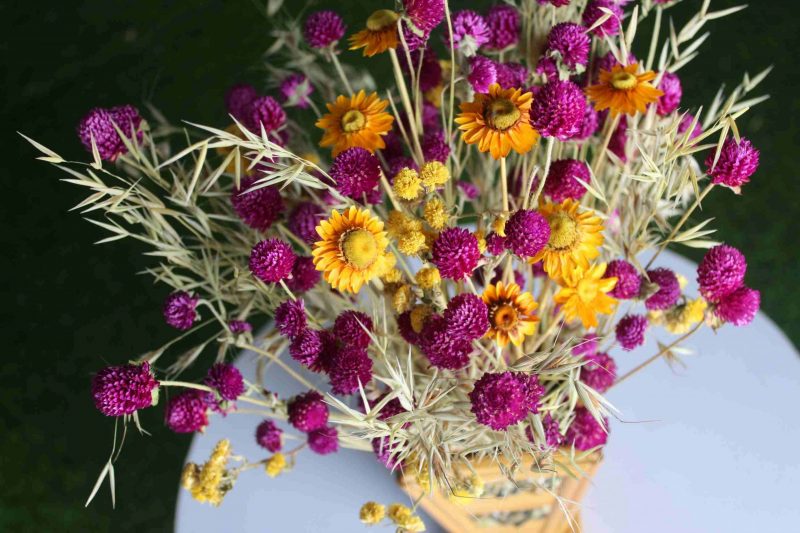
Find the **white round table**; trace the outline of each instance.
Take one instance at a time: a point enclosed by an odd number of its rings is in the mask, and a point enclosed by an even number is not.
[[[639,533],[788,531],[798,527],[800,511],[796,496],[800,473],[800,462],[796,454],[800,433],[797,411],[800,389],[800,356],[783,333],[761,312],[749,327],[726,326],[717,334],[706,328],[683,344],[696,352],[684,359],[688,367],[672,370],[661,360],[611,391],[607,397],[621,411],[621,420],[613,420],[604,462],[582,505],[585,532]],[[175,519],[177,533],[220,532],[355,532],[364,530],[358,519],[358,507],[369,499],[383,503],[409,501],[392,476],[371,454],[342,450],[335,455],[319,456],[309,452],[301,452],[296,468],[272,480],[260,471],[244,472],[219,509],[195,502],[186,491],[180,490]],[[202,463],[220,438],[230,438],[235,452],[253,459],[265,457],[265,452],[255,444],[254,430],[260,418],[235,413],[224,418],[215,417],[205,433],[195,436],[186,460]],[[675,338],[662,330],[650,330],[647,345],[631,353],[614,351],[620,375],[655,352],[657,339],[668,341]],[[658,263],[687,277],[694,292],[695,265],[673,253],[665,253]],[[268,385],[282,396],[301,391],[276,368]],[[254,374],[255,357],[245,352],[236,362],[245,376]],[[429,531],[442,531],[431,519],[423,515]],[[369,531],[393,531],[393,527],[372,527]]]

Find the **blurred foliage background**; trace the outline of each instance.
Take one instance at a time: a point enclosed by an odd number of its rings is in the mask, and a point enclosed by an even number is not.
[[[90,107],[150,101],[171,119],[226,125],[223,95],[230,83],[247,80],[263,87],[265,74],[258,61],[269,44],[270,23],[249,0],[206,1],[172,0],[33,2],[3,2],[4,38],[1,44],[6,74],[3,86],[2,169],[3,286],[2,331],[6,340],[0,375],[1,462],[0,531],[171,531],[179,474],[190,437],[170,434],[161,423],[161,408],[145,412],[142,421],[153,437],[130,434],[117,469],[117,510],[112,510],[106,486],[88,510],[82,506],[111,447],[114,422],[94,411],[89,394],[89,377],[100,365],[122,362],[165,341],[172,334],[162,322],[160,307],[167,290],[136,274],[147,263],[136,243],[125,241],[101,247],[91,245],[103,232],[66,210],[83,198],[77,188],[57,181],[62,177],[54,168],[34,161],[35,152],[14,131],[21,131],[69,158],[86,158],[75,135],[75,125]],[[720,189],[704,205],[704,213],[716,217],[717,238],[744,249],[749,259],[748,283],[762,291],[763,308],[797,344],[800,339],[800,291],[792,273],[796,264],[796,221],[800,216],[800,186],[795,165],[800,101],[794,51],[800,49],[795,1],[756,2],[749,10],[710,24],[711,38],[701,47],[702,55],[680,72],[684,87],[683,108],[709,103],[720,84],[736,85],[745,68],[753,74],[772,64],[777,68],[759,89],[773,96],[743,118],[738,127],[762,152],[762,166],[741,197]],[[337,0],[316,3],[314,7],[339,8],[352,30],[360,26],[371,8],[392,6],[390,1]],[[687,20],[701,1],[689,0],[668,12],[678,23]],[[457,0],[455,7],[485,8],[490,2]],[[737,4],[732,0],[713,0],[716,10]],[[294,14],[302,2],[288,2]],[[702,254],[679,248],[697,260]],[[770,357],[768,348],[752,357]],[[344,60],[356,60],[355,53],[344,53]]]

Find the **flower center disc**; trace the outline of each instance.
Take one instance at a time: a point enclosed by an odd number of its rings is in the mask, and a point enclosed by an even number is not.
[[[374,263],[378,256],[378,246],[374,235],[370,232],[364,229],[355,229],[344,234],[341,239],[340,248],[346,262],[359,270],[366,269]]]
[[[493,315],[493,321],[496,329],[503,331],[508,331],[512,329],[517,325],[518,319],[518,314],[516,309],[512,305],[506,304],[502,304],[495,309]]]
[[[344,132],[351,133],[358,131],[364,128],[367,119],[361,111],[353,109],[354,110],[348,110],[343,116],[341,120],[341,126]]]
[[[378,10],[372,13],[367,20],[366,25],[367,29],[371,31],[380,31],[390,26],[395,24],[399,17],[397,13],[391,10],[384,9],[382,10]]]
[[[566,214],[558,214],[549,221],[551,230],[551,234],[549,242],[550,247],[557,250],[567,250],[572,248],[578,240],[579,234],[577,222],[573,218]]]
[[[628,90],[633,89],[637,82],[636,76],[632,74],[627,72],[621,71],[613,74],[611,80],[611,84],[615,89],[622,90]]]
[[[588,279],[584,279],[579,281],[577,287],[577,293],[579,298],[584,302],[589,302],[593,301],[596,297],[598,292],[597,288],[597,284],[592,280]]]
[[[506,130],[514,126],[520,118],[521,114],[517,106],[510,99],[501,98],[492,101],[487,107],[485,111],[484,117],[487,123],[494,129],[502,131]]]

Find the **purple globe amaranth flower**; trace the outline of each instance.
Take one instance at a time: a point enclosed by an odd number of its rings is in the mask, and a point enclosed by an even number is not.
[[[232,334],[237,334],[244,333],[252,331],[252,326],[249,322],[241,320],[230,320],[228,323],[228,328]]]
[[[488,93],[489,87],[497,81],[497,70],[494,61],[484,56],[476,55],[469,60],[470,70],[467,79],[476,93]]]
[[[198,390],[188,390],[171,398],[166,407],[165,420],[166,425],[174,432],[179,433],[190,433],[203,430],[208,424],[208,418],[207,413],[208,409],[207,392]]]
[[[313,372],[323,372],[328,373],[332,365],[332,361],[337,357],[340,350],[340,343],[329,330],[321,330],[319,334],[322,346],[319,356],[309,367]]]
[[[296,106],[302,109],[306,109],[309,107],[310,97],[314,89],[309,80],[304,74],[295,73],[286,77],[280,84],[279,89],[284,103],[288,106]]]
[[[615,361],[607,353],[599,352],[592,355],[584,357],[587,361],[581,368],[580,380],[588,386],[601,393],[607,391],[613,384],[616,378],[617,367]]]
[[[438,161],[446,164],[451,151],[450,147],[446,140],[444,131],[428,131],[423,136],[421,146],[425,161]]]
[[[317,225],[324,219],[324,213],[321,207],[311,202],[302,202],[296,206],[289,216],[288,223],[288,228],[297,236],[308,244],[312,244],[320,239],[316,229]]]
[[[249,270],[259,279],[267,283],[276,283],[288,277],[291,273],[296,257],[289,244],[276,238],[261,241],[254,246],[251,253],[249,261]]]
[[[313,12],[305,21],[304,30],[304,36],[306,41],[311,47],[320,49],[325,48],[339,41],[344,35],[346,31],[346,27],[343,20],[336,12],[329,10]]]
[[[571,70],[574,71],[578,65],[584,66],[587,64],[590,47],[590,39],[586,32],[586,28],[578,24],[567,22],[563,22],[552,27],[548,36],[546,47],[546,53],[551,55],[556,55],[561,58],[561,62]]]
[[[444,0],[403,0],[404,9],[409,18],[416,27],[426,33],[429,33],[443,21],[445,14]]]
[[[538,403],[544,392],[544,387],[540,385],[538,378],[534,375],[527,375],[522,373],[506,371],[499,373],[486,373],[475,383],[474,388],[469,394],[471,405],[471,410],[475,415],[478,422],[497,431],[504,430],[509,426],[520,422],[530,413],[536,413],[538,409]]]
[[[648,322],[647,317],[640,315],[631,315],[629,314],[620,319],[615,329],[616,339],[624,350],[630,351],[643,344],[645,340],[645,333],[648,326]]]
[[[495,5],[488,10],[485,19],[490,31],[490,35],[487,45],[490,49],[500,50],[504,49],[517,43],[519,39],[520,25],[520,20],[519,13],[516,8],[508,5]]]
[[[682,135],[691,127],[695,119],[694,115],[687,113],[682,116],[682,117],[678,127],[678,133]],[[702,126],[699,119],[695,124],[693,129],[689,136],[690,139],[694,139],[703,133]]]
[[[296,337],[306,329],[307,323],[304,300],[300,299],[288,300],[282,303],[275,309],[274,318],[276,326],[280,333],[284,336],[290,338]]]
[[[487,251],[492,255],[497,256],[501,254],[505,251],[507,238],[501,236],[496,233],[492,232],[486,238],[487,247]]]
[[[737,289],[743,284],[747,267],[746,258],[739,250],[731,246],[723,244],[711,248],[706,254],[698,266],[697,273],[700,294],[708,301],[716,302]]]
[[[546,81],[559,79],[559,74],[557,62],[553,57],[542,55],[536,66],[535,72],[540,75],[545,77]],[[538,90],[539,86],[531,89],[534,90]]]
[[[292,273],[290,278],[286,282],[288,288],[295,293],[302,293],[308,291],[318,283],[321,278],[321,272],[317,270],[314,265],[312,257],[301,256],[296,258],[295,262],[292,268]]]
[[[396,320],[398,328],[398,331],[403,339],[410,344],[417,345],[420,340],[419,334],[412,327],[410,316],[410,311],[406,311],[397,316]]]
[[[469,362],[470,356],[473,350],[471,342],[462,338],[449,330],[449,322],[443,317],[439,315],[432,315],[427,321],[418,337],[420,349],[434,367],[442,369],[457,370],[465,367]]]
[[[360,386],[366,386],[372,379],[372,371],[373,363],[367,352],[362,349],[350,346],[346,346],[338,350],[330,363],[328,371],[332,389],[335,394],[347,395],[357,392]]]
[[[529,72],[527,67],[519,63],[512,63],[496,63],[495,66],[497,74],[497,82],[503,89],[514,88],[523,88],[527,83]]]
[[[249,111],[253,101],[259,96],[254,86],[248,84],[237,84],[230,87],[225,95],[225,103],[227,112],[240,122],[245,122],[249,114]]]
[[[338,431],[333,426],[328,426],[309,432],[307,441],[309,446],[309,449],[315,453],[322,455],[334,453],[338,451]]]
[[[585,113],[586,99],[582,90],[574,83],[570,81],[553,80],[541,87],[533,101],[530,112],[531,122],[534,128],[544,137],[554,137],[560,140],[566,140],[570,139],[579,133]]]
[[[235,400],[244,393],[245,389],[244,381],[240,372],[234,365],[225,363],[217,363],[210,368],[204,381],[206,385],[216,390],[220,397],[226,401],[231,401]]]
[[[474,235],[464,228],[448,228],[441,232],[432,247],[432,262],[438,267],[442,277],[456,280],[464,278],[472,272],[476,267],[481,254],[478,246],[478,242]]]
[[[657,291],[648,297],[645,301],[645,305],[648,310],[662,310],[667,309],[675,305],[679,299],[681,290],[679,282],[674,272],[666,268],[655,268],[657,269],[647,271],[646,274],[651,284],[657,285]],[[642,283],[645,286],[644,279]]]
[[[301,333],[293,337],[289,349],[290,356],[297,361],[309,368],[315,365],[319,358],[323,348],[321,334],[318,330],[308,329],[304,329]]]
[[[477,186],[470,182],[461,180],[463,181],[458,181],[457,185],[461,191],[469,200],[473,200],[479,196],[480,192]]]
[[[584,451],[606,444],[608,436],[607,430],[603,428],[608,426],[608,422],[606,418],[602,426],[585,407],[577,407],[575,410],[575,417],[567,430],[565,437],[565,443],[568,445],[574,445],[577,450]]]
[[[587,102],[582,123],[578,132],[571,140],[585,140],[592,136],[597,130],[599,122],[598,118],[598,114],[591,102],[587,100]]]
[[[664,94],[657,100],[657,113],[661,116],[669,115],[679,107],[682,96],[682,86],[679,78],[676,74],[669,72],[664,72],[658,87]]]
[[[262,96],[255,99],[251,104],[245,122],[246,127],[256,134],[261,134],[262,128],[268,134],[277,130],[286,122],[286,114],[279,102],[270,96]]]
[[[506,247],[514,253],[521,257],[531,257],[540,252],[549,241],[551,231],[549,223],[541,214],[533,210],[520,209],[510,216],[505,226],[506,237],[505,242]]]
[[[544,192],[556,203],[560,203],[567,199],[579,200],[586,194],[586,187],[577,180],[579,179],[586,183],[591,182],[591,176],[587,165],[582,161],[574,159],[563,159],[552,163],[544,185]]]
[[[459,339],[469,341],[481,338],[489,330],[488,308],[481,298],[475,294],[464,293],[456,296],[450,301],[443,315],[447,328],[448,333]]]
[[[479,14],[472,10],[462,10],[455,13],[452,19],[453,35],[453,44],[455,48],[460,50],[465,56],[469,57],[475,54],[479,48],[489,42],[491,36],[491,32],[484,18]],[[448,47],[450,42],[449,36],[445,36],[445,43]]]
[[[619,34],[622,15],[622,10],[620,6],[612,0],[589,0],[584,10],[582,17],[583,24],[588,28],[592,27],[601,17],[605,16],[605,12],[601,8],[611,11],[613,14],[603,23],[591,31],[592,34],[598,36],[614,36]]]
[[[434,49],[428,47],[423,50],[415,50],[410,53],[411,63],[409,68],[409,63],[405,53],[398,53],[401,66],[404,72],[409,73],[413,71],[416,74],[419,68],[419,88],[422,93],[426,92],[438,86],[442,80],[442,68],[438,58]]]
[[[572,353],[577,356],[592,356],[597,353],[598,343],[598,339],[596,333],[589,333],[574,346],[571,348]]]
[[[257,444],[263,448],[273,453],[276,453],[280,451],[282,447],[282,431],[272,420],[264,420],[257,426],[255,435]]]
[[[332,331],[335,337],[346,345],[363,350],[369,345],[371,340],[369,335],[373,330],[373,323],[370,317],[364,313],[352,310],[341,313],[336,319],[333,326]]]
[[[364,148],[358,147],[352,147],[338,154],[331,165],[329,174],[335,181],[337,190],[342,194],[354,199],[361,199],[363,195],[373,190],[378,186],[380,179],[380,163],[377,157]]]
[[[616,285],[608,294],[613,297],[619,299],[630,299],[635,298],[639,295],[641,287],[641,278],[639,273],[632,264],[621,259],[609,262],[603,277],[605,278],[616,277],[617,281]]]
[[[712,151],[708,156],[705,162],[707,174],[711,177],[712,183],[724,185],[736,189],[749,182],[749,178],[757,170],[759,163],[759,152],[747,138],[741,136],[739,144],[734,138],[727,138],[720,152],[720,156],[715,165],[714,160],[715,153]]]
[[[407,411],[402,405],[399,399],[395,397],[384,405],[379,412],[377,416],[379,420],[389,422],[395,416],[402,413],[406,413]],[[389,393],[387,392],[376,399],[373,403],[373,405],[379,404]],[[410,427],[411,423],[407,422],[403,424],[403,428]]]
[[[287,405],[288,422],[296,429],[303,432],[310,432],[319,429],[324,428],[327,424],[329,413],[327,405],[324,403],[322,395],[315,391],[309,391],[292,398]]]
[[[107,108],[94,108],[79,122],[77,129],[79,139],[88,152],[92,153],[92,138],[97,147],[99,155],[102,160],[113,161],[119,156],[125,154],[128,150],[114,125],[129,139],[136,138],[136,142],[141,142],[142,133],[139,129],[142,120],[137,109],[130,105]]]
[[[627,134],[628,124],[626,116],[622,116],[616,129],[612,135],[608,145],[608,151],[614,154],[623,163],[627,162],[628,159],[626,151],[627,141]]]
[[[141,364],[130,364],[106,367],[93,376],[91,390],[95,406],[104,416],[119,416],[132,414],[136,411],[154,405],[154,396],[157,392],[159,384],[152,374],[149,362],[145,361]]]
[[[190,329],[196,320],[197,316],[196,307],[199,302],[199,297],[193,296],[187,292],[183,291],[177,291],[170,294],[166,299],[163,308],[163,313],[166,323],[172,327],[184,331]]]
[[[388,436],[372,439],[371,444],[377,459],[388,469],[393,470],[402,463],[397,459],[397,455],[394,451],[397,445],[392,445]]]
[[[559,423],[548,413],[542,418],[542,423],[545,431],[546,443],[547,448],[555,449],[563,443],[564,437],[561,433]]]
[[[558,7],[569,5],[569,4],[571,0],[538,0],[538,3],[541,5],[549,4]]]
[[[714,314],[724,322],[730,323],[736,326],[742,326],[750,324],[753,320],[760,307],[760,292],[743,285],[731,293],[723,297],[716,305],[714,309]]]
[[[273,186],[263,187],[247,192],[252,187],[256,184],[256,177],[242,177],[239,188],[234,187],[231,193],[231,203],[238,217],[248,226],[262,232],[267,230],[283,212],[284,204],[278,188]]]

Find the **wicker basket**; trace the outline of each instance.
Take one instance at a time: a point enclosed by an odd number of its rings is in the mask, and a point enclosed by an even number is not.
[[[580,521],[578,505],[602,459],[602,455],[598,452],[576,462],[578,468],[571,467],[569,471],[558,463],[545,473],[532,468],[531,461],[519,468],[512,481],[501,472],[497,464],[488,460],[473,466],[484,483],[484,496],[461,503],[454,503],[443,491],[435,491],[421,499],[420,504],[428,514],[450,533],[507,533],[516,532],[539,533],[560,533],[580,530]],[[412,498],[416,499],[423,495],[423,490],[411,476],[400,476],[399,483]],[[573,520],[572,527],[563,509],[556,500],[556,495],[561,498]]]

